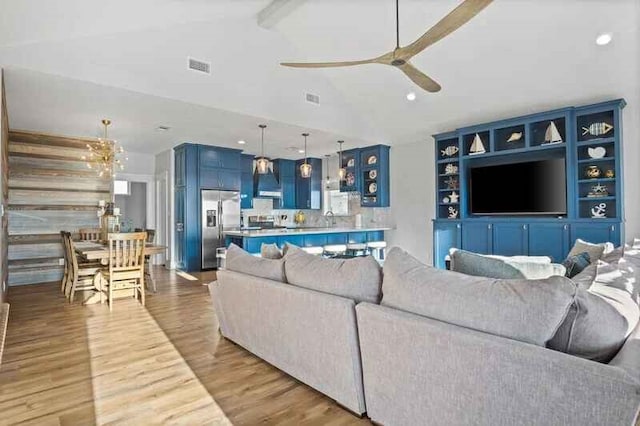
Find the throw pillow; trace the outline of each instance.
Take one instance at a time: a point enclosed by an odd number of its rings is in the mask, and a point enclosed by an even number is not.
[[[605,252],[611,252],[614,248],[612,243],[604,243],[598,244],[590,243],[580,239],[576,239],[574,245],[567,256],[569,257],[585,252],[589,254],[591,263],[600,259]]]
[[[379,303],[382,276],[380,267],[374,258],[370,256],[347,259],[328,259],[306,253],[301,249],[290,245],[284,258],[286,275],[289,284],[331,294],[353,299],[357,302],[364,301],[375,303]]]
[[[572,278],[577,275],[590,265],[591,262],[589,253],[584,252],[571,256],[567,257],[563,263],[566,269],[566,275],[568,278]]]
[[[269,244],[261,243],[261,257],[268,259],[281,259],[283,256],[283,254],[275,243]]]
[[[450,249],[451,270],[469,275],[480,276],[492,278],[513,279],[517,278],[536,279],[541,279],[556,275],[565,276],[565,268],[561,265],[543,262],[539,257],[530,262],[524,257],[520,256],[516,258],[488,256],[457,249]]]
[[[435,268],[425,265],[398,247],[389,251],[384,265],[383,298],[380,304],[463,327],[542,346],[552,337],[565,318],[574,298],[577,286],[563,276],[555,276],[541,280],[511,279],[497,279],[467,275]]]
[[[591,286],[595,279],[597,272],[597,264],[590,264],[583,270],[576,275],[570,279],[580,288],[587,289]]]
[[[286,282],[286,279],[283,259],[266,259],[252,255],[235,244],[231,244],[227,250],[226,257],[225,268],[229,270],[243,273],[254,276],[281,282]]]

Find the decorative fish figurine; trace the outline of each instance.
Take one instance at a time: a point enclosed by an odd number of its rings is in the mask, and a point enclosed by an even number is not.
[[[613,126],[607,123],[603,122],[593,123],[586,127],[582,127],[582,136],[589,134],[593,136],[598,136],[603,135],[607,133],[613,129]]]
[[[441,150],[441,155],[444,156],[452,156],[456,154],[459,150],[459,148],[458,147],[454,145],[449,145],[451,146],[447,146],[444,150]]]
[[[509,137],[506,142],[509,142],[518,141],[522,138],[523,134],[523,132],[513,132]]]

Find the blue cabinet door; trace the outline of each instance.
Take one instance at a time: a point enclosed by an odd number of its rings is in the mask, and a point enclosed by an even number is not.
[[[185,269],[185,257],[186,245],[184,219],[185,205],[186,192],[184,187],[176,187],[175,192],[175,240],[175,257],[176,267],[179,269]]]
[[[296,208],[301,209],[321,209],[322,181],[322,160],[315,158],[308,158],[307,161],[312,167],[311,178],[304,178],[301,176],[299,167],[305,160],[300,160],[296,161],[296,179],[295,183],[296,191]]]
[[[219,189],[219,169],[217,169],[206,167],[200,167],[199,176],[200,188],[205,189]]]
[[[571,247],[578,238],[588,242],[595,243],[612,242],[616,246],[620,246],[620,235],[619,224],[607,223],[573,223],[571,226]]]
[[[278,243],[280,247],[284,247],[285,244],[291,244],[300,247],[304,247],[305,242],[304,237],[303,235],[286,235],[278,238]]]
[[[185,186],[186,182],[186,147],[175,147],[175,152],[174,159],[175,157],[174,174],[175,186]]]
[[[309,234],[304,236],[304,246],[307,247],[321,247],[327,244],[327,235],[325,234]]]
[[[200,145],[199,148],[200,166],[203,167],[224,168],[238,170],[240,169],[240,151],[232,149],[216,147],[204,146]]]
[[[493,223],[493,230],[492,253],[495,255],[510,256],[523,255],[527,255],[528,249],[528,225],[525,223],[514,222],[504,223]]]
[[[243,247],[246,251],[253,254],[256,253],[260,253],[262,244],[279,244],[279,237],[275,236],[266,236],[263,237],[244,238]]]
[[[221,169],[219,172],[219,184],[218,188],[221,190],[238,191],[241,189],[241,175],[239,171],[233,170],[229,170]]]
[[[296,189],[295,185],[296,181],[295,176],[283,176],[280,180],[282,193],[282,197],[280,201],[280,208],[285,209],[296,209]]]
[[[530,223],[528,237],[528,256],[547,256],[551,257],[554,263],[561,263],[564,259],[569,250],[569,225],[561,223]]]
[[[240,199],[241,201],[241,209],[251,209],[253,206],[253,178],[252,174],[248,173],[242,173],[241,176]]]
[[[462,249],[473,252],[483,254],[492,254],[492,225],[485,223],[467,223],[469,222],[463,224],[462,229]]]
[[[448,255],[451,248],[461,248],[461,224],[453,222],[436,222],[434,225],[434,257],[433,262],[434,266],[441,269],[445,269],[446,265],[446,258]]]
[[[370,231],[372,232],[367,232],[366,237],[367,235],[367,242],[380,241],[384,241],[384,231]]]
[[[351,232],[349,233],[348,234],[348,243],[366,243],[367,241],[367,233],[365,232]]]
[[[331,234],[327,234],[327,244],[331,245],[338,244],[347,244],[348,240],[348,234],[346,233],[329,233]]]

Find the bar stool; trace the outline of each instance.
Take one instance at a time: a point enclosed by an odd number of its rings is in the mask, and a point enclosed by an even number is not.
[[[324,248],[320,246],[312,246],[310,247],[302,247],[302,250],[309,254],[319,256],[323,255],[324,251]]]
[[[375,259],[379,261],[383,261],[385,257],[387,244],[385,241],[375,241],[367,243],[367,248],[371,253]]]
[[[351,256],[365,256],[367,252],[367,244],[365,243],[351,243],[347,244],[347,254]]]
[[[327,245],[323,246],[323,249],[324,255],[331,257],[332,256],[344,255],[346,253],[347,249],[347,245],[345,244],[337,244],[333,245]]]

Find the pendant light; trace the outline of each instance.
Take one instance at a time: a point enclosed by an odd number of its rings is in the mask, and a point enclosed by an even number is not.
[[[309,135],[309,133],[301,133],[304,138],[304,152],[305,156],[304,163],[300,165],[300,169],[301,177],[304,178],[310,178],[311,176],[312,170],[312,166],[307,161],[307,138]]]
[[[338,176],[340,181],[345,181],[346,179],[347,171],[345,167],[343,165],[343,155],[342,157],[343,151],[342,146],[344,142],[345,141],[339,140],[338,143],[340,147],[339,152],[339,165]]]
[[[265,124],[261,124],[258,126],[261,130],[261,157],[257,159],[256,164],[256,169],[259,174],[267,174],[269,169],[269,160],[264,157],[264,131],[267,126]]]

